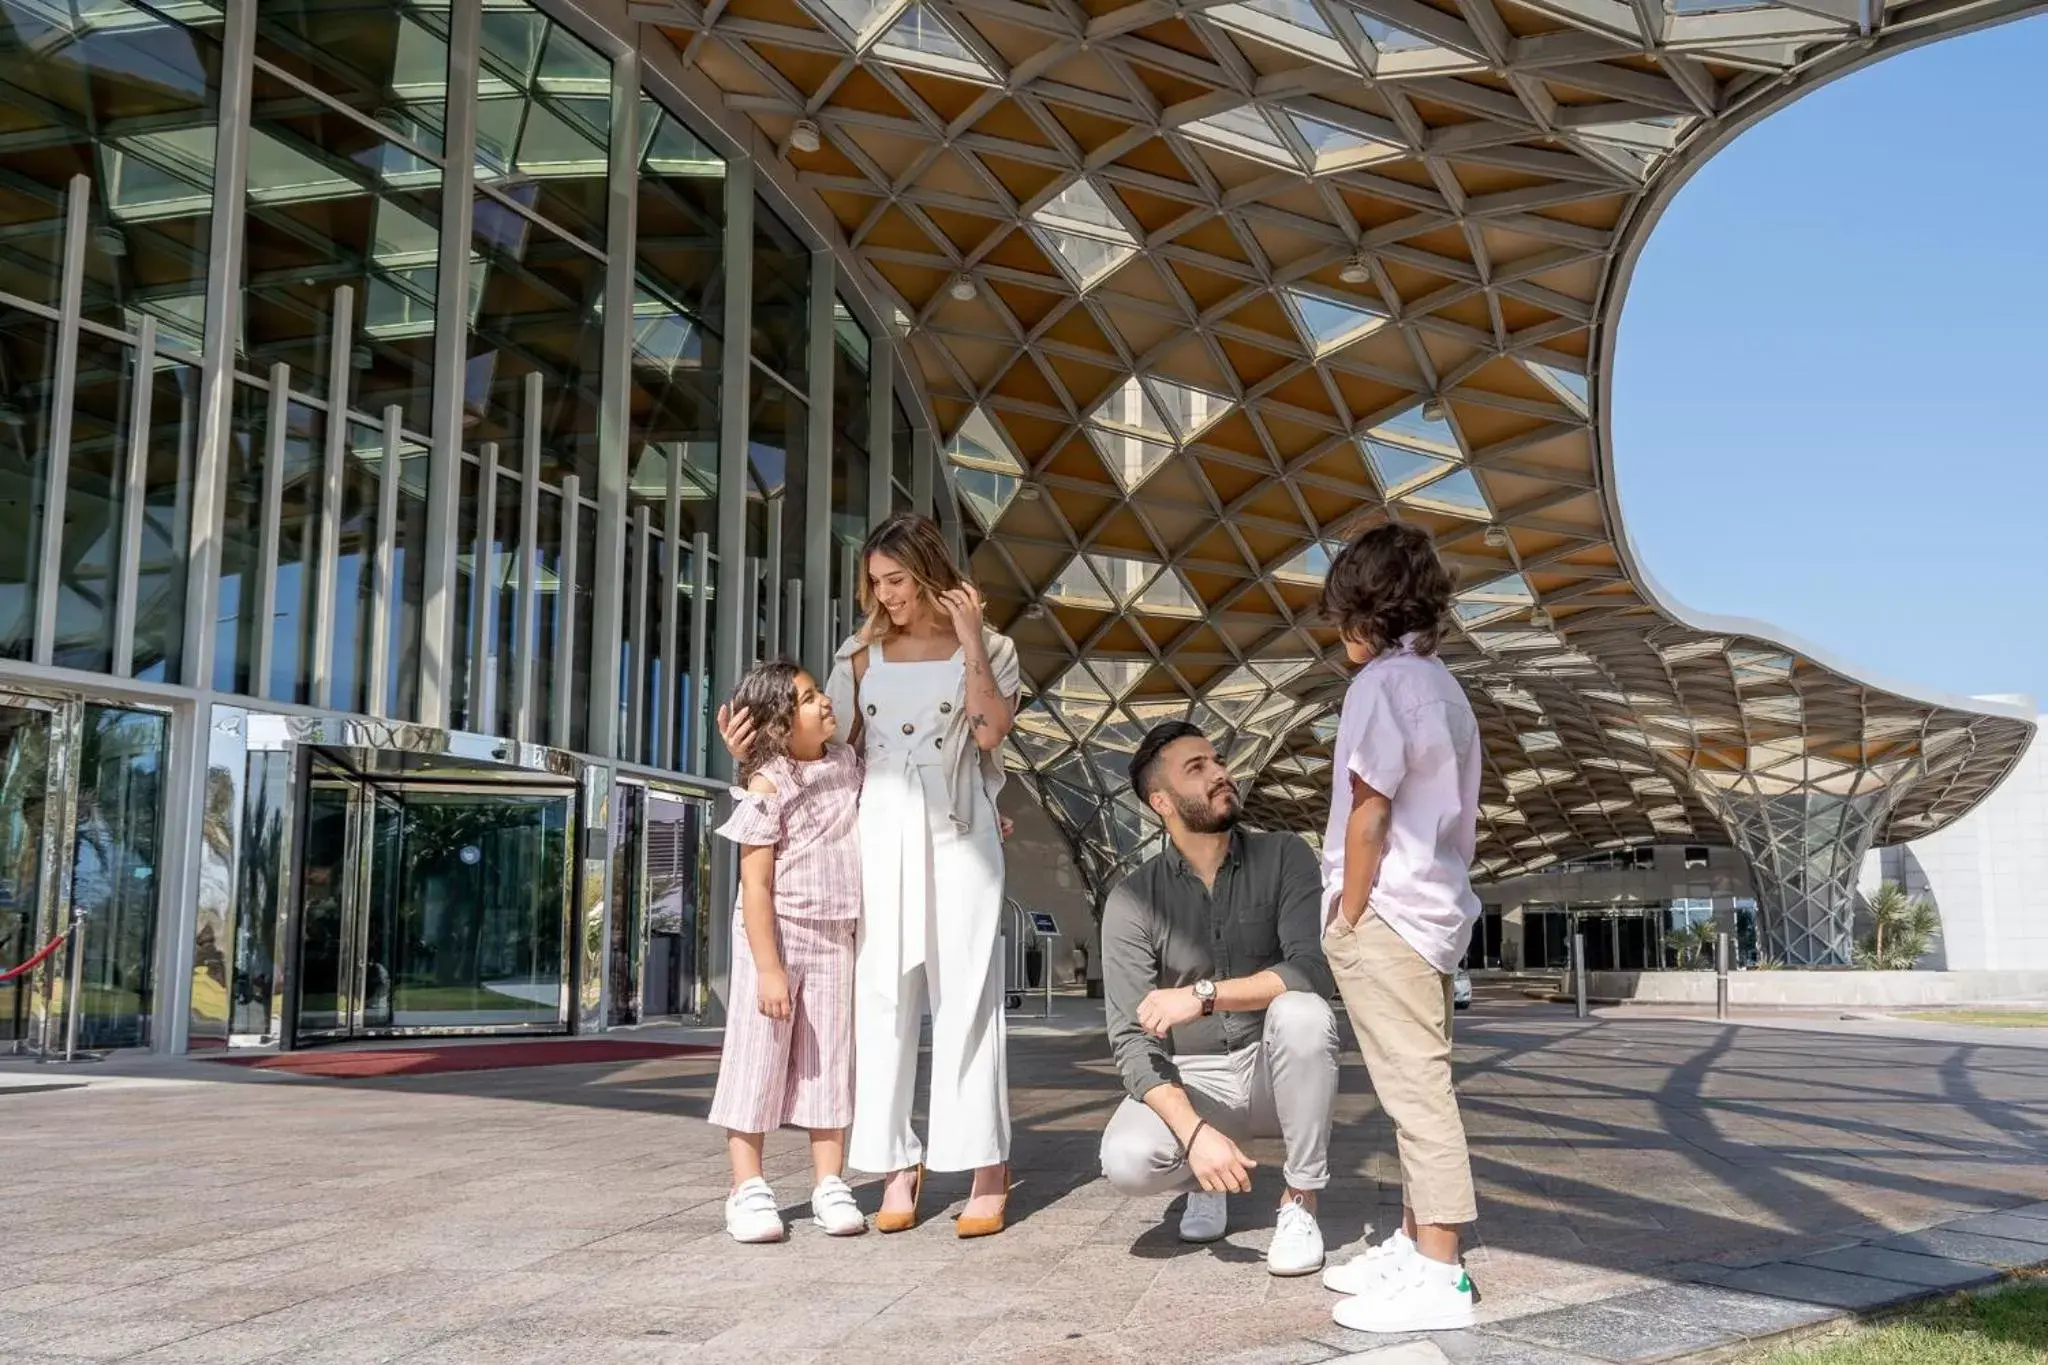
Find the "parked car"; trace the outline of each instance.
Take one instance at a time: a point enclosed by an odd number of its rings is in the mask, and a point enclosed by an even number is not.
[[[1472,1001],[1472,985],[1469,975],[1463,967],[1459,967],[1454,974],[1453,987],[1453,998],[1454,1008],[1458,1010],[1468,1009]]]

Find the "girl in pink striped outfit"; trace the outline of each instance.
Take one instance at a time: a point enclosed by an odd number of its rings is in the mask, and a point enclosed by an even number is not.
[[[731,704],[751,709],[758,734],[740,767],[733,814],[718,832],[742,846],[728,1022],[710,1122],[727,1130],[734,1185],[725,1208],[727,1231],[738,1242],[779,1242],[786,1236],[774,1193],[761,1174],[764,1134],[789,1123],[809,1130],[816,1185],[810,1198],[815,1223],[831,1236],[859,1234],[867,1226],[842,1175],[846,1130],[852,1119],[852,989],[862,881],[857,825],[862,763],[851,748],[833,741],[838,730],[830,701],[809,675],[787,660],[758,665],[742,681]]]

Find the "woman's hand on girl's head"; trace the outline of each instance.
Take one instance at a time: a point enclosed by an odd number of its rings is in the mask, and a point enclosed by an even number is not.
[[[980,641],[984,620],[984,611],[981,596],[972,584],[963,581],[960,585],[939,594],[939,603],[949,618],[958,639],[963,646],[971,646]]]
[[[722,703],[717,712],[716,723],[723,743],[735,761],[744,761],[749,754],[756,735],[756,726],[749,707],[734,708]]]

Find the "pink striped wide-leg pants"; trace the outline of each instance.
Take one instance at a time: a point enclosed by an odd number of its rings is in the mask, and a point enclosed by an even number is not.
[[[789,1020],[772,1021],[759,1010],[757,970],[744,926],[735,918],[730,984],[730,1009],[709,1122],[737,1133],[766,1133],[787,1125],[814,1130],[845,1129],[852,1120],[852,996],[857,920],[797,920],[778,915],[776,925],[793,1004]]]

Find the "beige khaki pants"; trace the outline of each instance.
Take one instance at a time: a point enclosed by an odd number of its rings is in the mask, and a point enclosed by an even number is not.
[[[1437,971],[1380,918],[1368,911],[1354,928],[1338,918],[1325,935],[1324,951],[1345,1003],[1377,1096],[1395,1131],[1406,1205],[1421,1224],[1460,1225],[1476,1221],[1476,1206],[1467,1145],[1451,1076],[1452,977]]]

